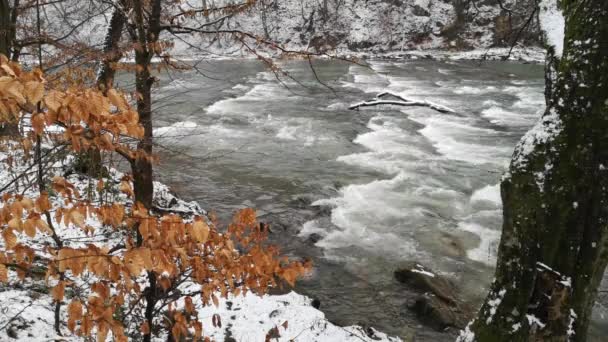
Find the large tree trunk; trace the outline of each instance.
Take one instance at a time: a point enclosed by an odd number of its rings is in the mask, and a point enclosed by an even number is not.
[[[11,9],[8,0],[0,0],[0,54],[3,54],[9,58],[10,58],[11,42]]]
[[[561,0],[561,6],[566,22],[565,39],[563,56],[559,58],[550,57],[547,69],[546,111],[538,125],[524,137],[516,149],[509,170],[501,184],[504,213],[503,231],[499,247],[496,274],[489,294],[476,319],[461,336],[462,341],[585,341],[591,312],[608,259],[608,41],[608,0],[589,0],[585,1]]]
[[[119,45],[126,22],[122,9],[117,8],[113,11],[104,42],[103,51],[104,55],[102,60],[100,60],[97,73],[96,82],[96,87],[105,94],[113,87],[114,79],[116,71],[114,65],[121,59],[122,55]],[[100,150],[95,148],[81,152],[78,156],[77,164],[79,172],[85,173],[93,177],[97,177],[103,174],[102,157]]]
[[[122,54],[119,45],[126,22],[126,18],[123,14],[122,10],[117,8],[113,11],[104,43],[103,51],[104,57],[99,66],[96,82],[99,89],[105,92],[113,87],[113,83],[116,69],[112,65],[118,62],[122,56]]]
[[[144,137],[138,145],[138,150],[145,153],[145,156],[139,156],[130,162],[134,180],[135,201],[144,205],[148,209],[152,209],[153,197],[153,170],[151,161],[153,136],[152,113],[152,103],[151,90],[155,80],[151,73],[151,62],[153,55],[152,47],[158,40],[160,32],[161,0],[154,0],[149,2],[149,15],[146,23],[144,12],[148,12],[145,7],[145,2],[141,0],[133,0],[133,6],[137,40],[135,49],[136,73],[136,91],[138,95],[137,106],[140,124],[144,127]],[[145,319],[148,324],[149,330],[153,330],[154,309],[158,300],[158,287],[156,283],[156,273],[148,272],[149,286],[144,290],[146,300]],[[152,337],[150,331],[142,337],[144,342],[150,342]],[[137,231],[137,243],[140,247],[143,242],[142,236]]]
[[[16,12],[10,5],[9,0],[0,0],[0,54],[4,54],[7,58],[11,58],[11,54],[15,35],[15,25],[14,21],[16,18]],[[0,125],[0,137],[15,137],[19,135],[19,130],[17,122],[7,122]],[[17,1],[14,6],[18,5]]]
[[[135,48],[136,76],[137,108],[139,116],[139,123],[144,127],[144,136],[142,140],[138,145],[138,150],[146,153],[146,157],[140,156],[131,162],[132,171],[134,179],[134,186],[135,200],[139,202],[149,209],[152,209],[153,189],[153,177],[152,165],[150,159],[153,150],[152,147],[153,129],[152,122],[152,107],[151,90],[154,82],[154,78],[151,74],[151,60],[153,56],[150,46],[156,43],[159,34],[160,8],[160,0],[154,0],[150,17],[146,23],[144,15],[145,7],[141,0],[135,0],[133,4],[134,8],[137,31],[137,42],[138,46]]]

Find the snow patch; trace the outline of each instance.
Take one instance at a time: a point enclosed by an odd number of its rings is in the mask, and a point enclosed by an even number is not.
[[[529,156],[537,145],[547,143],[556,137],[562,131],[562,123],[556,111],[553,108],[539,120],[534,127],[527,132],[522,138],[516,147],[513,160],[512,161],[512,165],[517,168],[522,168],[526,166]]]
[[[565,28],[565,20],[562,12],[558,7],[557,0],[543,0],[538,7],[540,7],[539,18],[542,29],[545,33],[547,44],[554,47],[556,57],[561,57],[563,52]]]

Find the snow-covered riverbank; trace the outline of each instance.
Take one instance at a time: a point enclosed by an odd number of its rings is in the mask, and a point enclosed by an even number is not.
[[[371,328],[366,329],[356,326],[340,327],[329,322],[323,313],[313,307],[311,299],[293,292],[282,295],[266,295],[262,297],[251,294],[221,299],[218,306],[205,306],[195,301],[199,319],[203,324],[204,335],[216,341],[263,341],[269,333],[280,341],[399,341]],[[19,280],[14,270],[9,270],[9,284],[0,284],[0,340],[41,341],[59,340],[66,341],[79,341],[80,337],[70,336],[65,325],[61,329],[67,336],[58,336],[54,330],[54,304],[50,290],[55,283],[45,283],[44,278],[44,264],[31,268],[25,280]],[[98,233],[95,238],[62,223],[54,221],[57,235],[64,237],[66,247],[77,247],[85,244],[108,245],[108,239],[118,243],[122,237],[105,230],[100,222],[89,217],[86,223]],[[155,205],[176,212],[188,214],[206,214],[196,203],[183,201],[172,195],[168,187],[160,183],[155,183]],[[25,176],[16,182],[14,178],[29,168],[28,164],[17,164],[10,170],[3,162],[0,166],[0,189],[10,184],[6,191],[14,191],[35,197],[35,191]],[[51,174],[64,175],[80,193],[85,193],[95,181],[84,175],[71,172],[71,158],[50,163],[48,169]],[[111,187],[118,187],[124,174],[110,169],[109,176],[104,182]],[[129,205],[129,200],[122,194],[115,192],[112,202]],[[40,233],[33,239],[38,242],[50,241],[50,236]],[[10,153],[18,161],[19,152],[0,153],[0,160],[6,160]],[[60,207],[60,198],[51,196],[53,210]],[[30,244],[34,241],[21,234],[17,235],[22,243]],[[212,324],[214,314],[219,315],[222,324]],[[61,312],[63,324],[67,321],[66,305]],[[0,238],[0,251],[4,249],[4,240]],[[160,336],[155,339],[163,342],[167,337]],[[78,280],[84,282],[96,280],[84,278]]]

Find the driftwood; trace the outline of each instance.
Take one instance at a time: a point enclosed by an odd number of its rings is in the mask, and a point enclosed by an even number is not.
[[[390,92],[383,92],[378,94],[374,99],[354,104],[349,107],[350,110],[354,110],[363,107],[368,107],[382,105],[411,106],[427,107],[442,113],[455,113],[454,109],[425,100],[419,101],[405,98],[397,94]],[[385,100],[386,97],[392,97],[397,99],[395,100]]]

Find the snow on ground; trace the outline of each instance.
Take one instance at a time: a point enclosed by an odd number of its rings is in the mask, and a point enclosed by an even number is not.
[[[276,327],[275,335],[279,341],[394,341],[401,341],[386,335],[371,328],[365,329],[357,326],[343,327],[336,326],[327,320],[322,312],[310,306],[310,299],[294,292],[283,295],[261,297],[251,294],[237,298],[222,300],[218,308],[208,307],[199,311],[199,317],[203,318],[203,325],[207,327],[206,332],[210,337],[217,341],[224,341],[227,333],[238,342],[263,341],[268,332]],[[223,321],[222,327],[213,328],[211,320],[214,313],[219,313]]]
[[[275,328],[271,335],[278,341],[400,341],[400,339],[390,337],[371,328],[364,329],[358,326],[340,327],[329,322],[323,313],[312,306],[311,299],[293,292],[282,295],[266,295],[262,297],[249,293],[243,296],[220,299],[218,307],[212,306],[204,307],[199,299],[194,298],[199,318],[203,324],[204,335],[216,341],[229,341],[230,336],[238,341],[264,341],[271,330]],[[54,305],[49,290],[56,281],[46,284],[44,280],[45,269],[32,267],[32,273],[23,281],[18,279],[15,272],[9,270],[9,284],[0,284],[0,341],[18,340],[23,341],[81,341],[79,337],[69,335],[66,325],[66,305],[62,310],[62,331],[68,336],[57,336],[53,328],[54,318]],[[88,218],[86,223],[96,228],[97,238],[86,236],[79,230],[54,222],[58,235],[62,236],[67,247],[80,247],[87,243],[108,245],[106,238],[111,240],[112,246],[123,238],[120,234],[100,234],[104,229],[96,219]],[[156,181],[155,186],[155,205],[162,209],[166,209],[186,215],[195,213],[206,214],[195,202],[185,202],[172,195],[168,187]],[[17,175],[27,168],[28,164],[18,164],[10,171],[4,163],[0,163],[0,188],[4,188]],[[67,179],[84,195],[91,183],[88,177],[73,172]],[[70,159],[59,162],[55,162],[47,169],[56,174],[65,174],[71,167]],[[8,188],[33,196],[36,192],[22,183],[17,182]],[[110,170],[111,178],[104,181],[111,186],[119,186],[122,174],[115,170]],[[130,204],[125,196],[116,190],[108,201]],[[92,283],[95,279],[76,279],[80,288],[81,296],[86,298],[86,286],[82,286],[85,282]],[[45,234],[38,234],[35,239],[39,243],[50,242],[50,237]],[[223,324],[214,326],[211,319],[216,313]],[[54,209],[60,205],[58,198],[51,198]],[[8,154],[0,151],[0,160],[6,160]],[[195,284],[185,283],[183,287],[192,289]],[[19,161],[19,153],[8,152]],[[3,250],[4,240],[0,238],[0,250]],[[29,239],[19,236],[21,242],[26,243]],[[155,341],[164,341],[166,337],[160,336]],[[66,291],[66,297],[71,297],[70,293]]]

